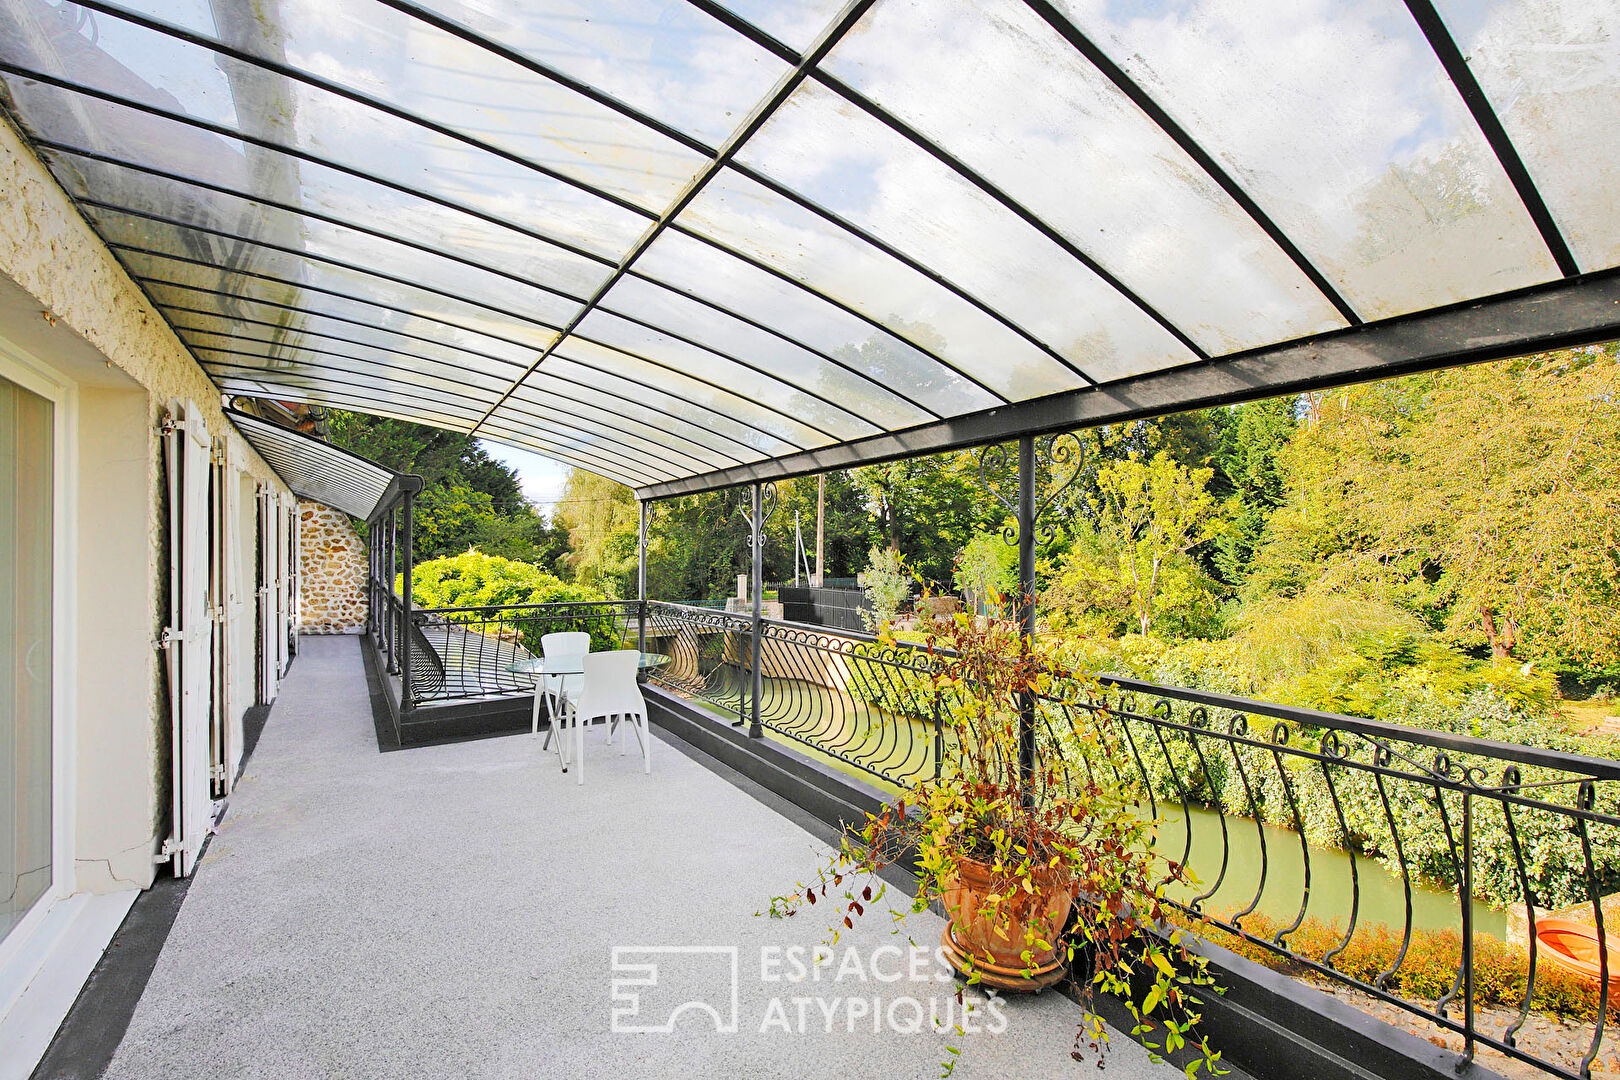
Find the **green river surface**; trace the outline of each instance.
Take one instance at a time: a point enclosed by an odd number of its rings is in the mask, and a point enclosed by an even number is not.
[[[1204,911],[1219,916],[1247,908],[1253,900],[1264,864],[1266,881],[1255,911],[1287,926],[1297,916],[1304,894],[1305,862],[1298,833],[1242,817],[1226,816],[1224,845],[1221,814],[1196,805],[1184,816],[1180,802],[1158,802],[1157,851],[1170,860],[1182,859],[1190,815],[1192,842],[1186,865],[1200,883],[1194,888],[1179,887],[1171,894],[1183,902],[1205,891],[1220,878],[1222,884],[1203,904]],[[819,742],[889,750],[889,761],[868,754],[863,758],[871,767],[917,768],[921,746],[931,745],[932,725],[885,714],[866,703],[822,686],[786,679],[766,679],[762,703],[762,716],[816,718],[818,723],[801,728]],[[1356,895],[1357,926],[1384,923],[1399,935],[1407,917],[1404,880],[1368,857],[1353,857],[1343,850],[1310,845],[1310,893],[1305,917],[1344,926]],[[1410,885],[1413,930],[1461,930],[1460,904],[1455,894],[1415,881]],[[804,742],[767,728],[766,736],[891,794],[900,787]],[[1506,914],[1476,900],[1473,909],[1475,931],[1505,939]],[[879,736],[878,725],[904,725],[914,729],[895,738]],[[737,713],[700,699],[699,703],[719,717],[735,720]],[[1223,849],[1226,853],[1225,874],[1221,877]],[[1358,887],[1352,888],[1352,860]]]

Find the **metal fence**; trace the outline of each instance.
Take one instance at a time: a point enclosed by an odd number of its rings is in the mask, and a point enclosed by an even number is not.
[[[783,604],[784,621],[828,627],[837,630],[864,632],[866,625],[861,613],[871,611],[871,603],[859,588],[843,588],[831,587],[815,588],[780,585],[776,590],[778,600]]]
[[[534,675],[520,668],[541,655],[541,637],[554,632],[585,632],[591,636],[591,651],[636,647],[639,621],[637,601],[609,601],[428,609],[417,609],[410,620],[413,700],[420,704],[533,692]]]
[[[1194,884],[1172,884],[1168,900],[1220,940],[1295,973],[1340,984],[1369,1004],[1392,1006],[1454,1035],[1463,1054],[1501,1055],[1560,1078],[1589,1077],[1618,1002],[1610,999],[1612,968],[1601,900],[1620,885],[1620,762],[1113,677],[1058,677],[1035,711],[1040,772],[1062,784],[1094,768],[1117,769],[1159,827],[1159,855],[1192,871]],[[703,608],[656,601],[614,602],[417,612],[413,620],[443,670],[443,684],[423,700],[530,691],[532,681],[505,668],[536,651],[541,632],[586,629],[596,648],[641,647],[671,657],[649,680],[705,706],[724,721],[785,739],[884,785],[949,775],[956,755],[951,703],[933,678],[948,655],[861,634],[760,619]],[[1561,907],[1585,903],[1596,935],[1595,980],[1583,984],[1551,958],[1536,936],[1537,909]],[[1560,1027],[1560,1044],[1525,1037],[1548,993],[1583,986],[1585,1018]],[[1086,755],[1087,734],[1124,750],[1099,763]],[[1507,913],[1476,901],[1476,895],[1518,902]]]
[[[1111,679],[1107,696],[1061,686],[1041,707],[1042,742],[1060,757],[1069,732],[1086,725],[1124,743],[1153,817],[1181,822],[1178,850],[1160,852],[1200,872],[1199,888],[1170,898],[1178,907],[1298,970],[1341,984],[1460,1036],[1465,1057],[1482,1047],[1560,1077],[1588,1077],[1610,1019],[1610,966],[1601,900],[1620,880],[1620,763],[1126,679]],[[1599,949],[1590,1024],[1566,1028],[1562,1048],[1526,1045],[1522,1035],[1547,980],[1571,981],[1537,942],[1535,910],[1573,902],[1588,904]],[[1437,993],[1426,992],[1413,959],[1419,952],[1448,951],[1455,938],[1455,971]],[[1400,896],[1389,920],[1374,922],[1363,915],[1369,886],[1388,886],[1392,876]],[[1451,914],[1417,930],[1417,898],[1442,891],[1453,896]],[[1339,894],[1342,918],[1316,919],[1315,934],[1301,933],[1325,887]],[[1482,894],[1521,900],[1499,928],[1479,925],[1492,912],[1473,898]],[[1233,874],[1239,849],[1259,853],[1242,874]],[[1524,941],[1522,957],[1502,939],[1510,934]],[[1287,869],[1284,889],[1270,887],[1279,869]]]
[[[1463,1054],[1498,1054],[1557,1077],[1588,1077],[1619,1002],[1611,1000],[1608,944],[1600,900],[1620,885],[1620,763],[1123,678],[1057,680],[1036,711],[1041,768],[1063,783],[1094,766],[1083,751],[1087,732],[1127,751],[1104,764],[1140,794],[1143,814],[1159,822],[1159,854],[1193,873],[1195,885],[1173,887],[1169,900],[1188,915],[1231,936],[1225,942],[1293,972],[1335,983],[1453,1033]],[[940,656],[910,645],[885,645],[869,636],[761,619],[758,652],[761,675],[757,707],[751,697],[751,620],[652,603],[650,619],[694,658],[679,689],[728,713],[873,777],[896,785],[950,772],[955,752],[949,697],[933,688]],[[1543,997],[1573,984],[1536,937],[1537,909],[1585,903],[1599,946],[1594,955],[1599,978],[1586,984],[1585,1020],[1559,1024],[1558,1046],[1525,1037]],[[1518,900],[1510,912],[1489,907],[1477,895]]]

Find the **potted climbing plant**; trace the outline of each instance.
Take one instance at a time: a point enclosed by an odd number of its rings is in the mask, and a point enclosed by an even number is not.
[[[909,914],[933,908],[947,918],[940,947],[965,982],[1012,993],[1040,991],[1070,976],[1084,1011],[1073,1049],[1100,1053],[1108,1038],[1094,995],[1115,996],[1135,1020],[1133,1034],[1158,1055],[1185,1050],[1189,1077],[1202,1067],[1220,1073],[1219,1056],[1197,1032],[1199,995],[1212,985],[1204,959],[1189,950],[1167,916],[1165,889],[1188,879],[1183,869],[1153,853],[1154,822],[1144,814],[1120,745],[1095,680],[1053,677],[1047,658],[1021,635],[1011,619],[977,620],[961,613],[933,625],[920,645],[932,659],[933,690],[945,721],[947,751],[939,775],[922,778],[851,833],[811,880],[772,905],[776,914],[831,908],[833,940],[881,900],[884,885],[872,886],[875,873],[891,863],[909,864],[918,880]],[[1039,736],[1032,756],[1022,751],[1032,702]]]

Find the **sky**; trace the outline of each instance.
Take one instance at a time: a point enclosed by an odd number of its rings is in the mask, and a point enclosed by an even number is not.
[[[568,467],[531,452],[487,440],[479,440],[489,455],[516,470],[526,496],[541,512],[549,517],[554,504],[562,498],[568,472]]]

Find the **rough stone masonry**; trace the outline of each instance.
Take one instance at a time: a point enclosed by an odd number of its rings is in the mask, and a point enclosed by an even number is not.
[[[308,500],[300,500],[300,580],[299,632],[306,634],[357,634],[362,632],[366,622],[365,579],[367,560],[364,542],[343,512]]]

